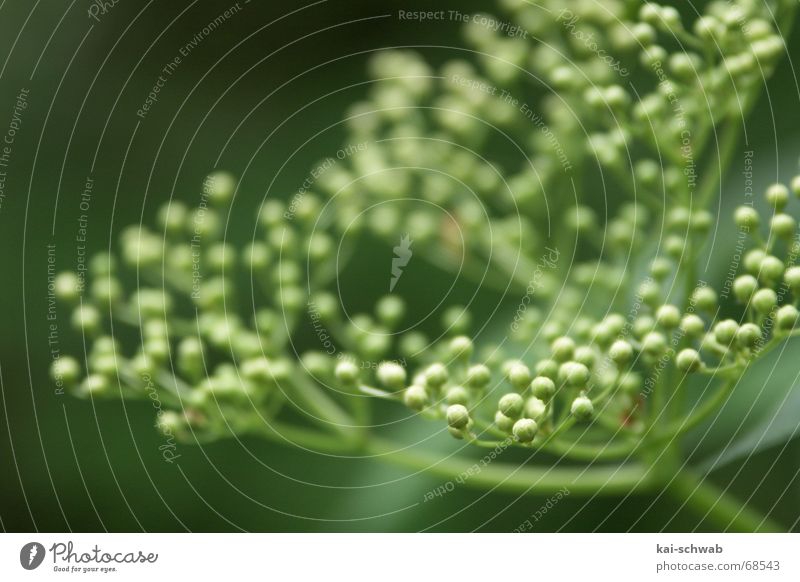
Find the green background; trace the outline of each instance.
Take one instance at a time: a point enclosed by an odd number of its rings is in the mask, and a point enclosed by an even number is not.
[[[142,121],[135,116],[161,69],[202,28],[233,3],[121,0],[96,23],[87,16],[88,2],[6,0],[0,9],[0,130],[5,127],[20,88],[30,89],[29,106],[16,142],[0,218],[2,257],[0,360],[0,527],[9,531],[221,531],[235,530],[278,531],[510,531],[541,507],[545,499],[461,488],[425,504],[423,495],[444,481],[369,460],[340,460],[252,439],[181,448],[179,464],[164,463],[148,403],[89,402],[56,395],[48,374],[51,353],[47,341],[47,244],[55,244],[58,269],[74,267],[78,206],[86,176],[95,179],[88,229],[90,250],[107,249],[121,227],[141,221],[152,223],[156,207],[170,197],[196,203],[203,175],[216,164],[244,178],[228,224],[233,241],[251,237],[255,210],[266,195],[287,197],[298,188],[315,162],[336,152],[344,136],[339,121],[348,105],[365,95],[365,64],[370,51],[389,46],[419,46],[434,64],[451,57],[461,43],[455,22],[415,24],[379,16],[414,7],[412,2],[326,1],[288,15],[305,4],[252,1],[194,49],[169,79],[151,113]],[[746,149],[755,150],[756,187],[791,176],[797,167],[798,89],[789,59],[780,66],[748,125]],[[536,526],[536,530],[654,531],[678,510],[670,529],[694,529],[702,517],[665,498],[635,496],[630,498],[564,499]],[[738,461],[712,474],[714,481],[766,512],[779,499],[772,515],[789,527],[800,512],[800,444],[779,439],[742,464]],[[717,426],[703,444],[706,456],[731,435],[744,415],[748,427],[768,418],[796,376],[791,353],[784,355],[755,413],[746,414],[752,399],[740,392],[729,406],[730,426]],[[386,283],[370,277],[370,257],[392,252],[377,244],[361,253],[347,280],[371,300]],[[69,331],[67,309],[58,310],[59,344],[65,352],[80,353],[79,339]],[[432,287],[446,281],[431,270],[406,275]],[[405,423],[397,436],[433,433],[435,427]],[[436,9],[478,10],[485,2],[437,3]],[[434,437],[434,447],[450,453],[458,447],[450,438]],[[735,163],[727,186],[735,190],[742,181]],[[723,257],[729,252],[723,237],[714,248]],[[759,387],[763,372],[756,371],[747,386]],[[705,274],[710,281],[724,278],[724,270]],[[789,54],[798,56],[798,38],[790,42]],[[397,414],[389,407],[379,412],[387,419]],[[795,413],[782,435],[796,428]],[[775,359],[759,366],[768,372]]]

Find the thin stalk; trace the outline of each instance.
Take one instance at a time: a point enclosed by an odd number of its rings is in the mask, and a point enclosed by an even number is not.
[[[655,484],[649,468],[641,465],[577,467],[538,467],[495,462],[482,468],[480,472],[471,476],[464,484],[475,488],[493,488],[501,491],[534,494],[552,494],[566,487],[574,494],[618,495],[652,489]],[[367,450],[384,461],[448,479],[454,479],[463,473],[474,461],[468,459],[444,458],[435,453],[413,452],[389,441],[373,437],[367,444]]]
[[[761,514],[745,504],[735,499],[729,494],[703,479],[690,470],[684,469],[677,473],[668,485],[668,491],[678,499],[684,500],[686,504],[698,510],[705,510],[705,516],[715,522],[715,529],[721,528],[725,531],[748,532],[785,532],[786,528],[773,521],[767,516]]]

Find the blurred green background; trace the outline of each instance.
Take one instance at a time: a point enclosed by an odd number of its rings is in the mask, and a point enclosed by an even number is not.
[[[251,237],[256,209],[266,195],[288,197],[304,180],[312,164],[338,150],[344,134],[338,123],[347,107],[364,95],[365,64],[370,51],[387,46],[418,46],[434,64],[451,57],[460,43],[457,23],[399,23],[396,10],[430,7],[426,2],[321,1],[316,3],[240,2],[240,10],[190,52],[166,84],[145,120],[136,116],[161,70],[201,29],[235,3],[228,1],[120,1],[95,20],[89,17],[90,2],[7,0],[0,5],[0,128],[6,127],[20,89],[29,89],[29,103],[14,145],[0,217],[3,256],[0,429],[0,526],[7,531],[231,531],[239,529],[261,531],[511,531],[541,506],[545,499],[458,488],[442,498],[423,504],[424,494],[444,481],[369,460],[340,460],[251,439],[180,448],[180,462],[172,466],[162,460],[152,407],[148,403],[89,402],[55,394],[48,372],[47,245],[53,244],[59,269],[72,268],[77,260],[75,242],[80,196],[88,176],[94,178],[87,246],[92,252],[110,247],[121,227],[141,221],[152,223],[156,208],[170,196],[196,204],[203,176],[216,165],[243,177],[228,225],[233,241]],[[791,176],[797,167],[799,118],[797,80],[788,59],[778,69],[747,128],[747,149],[755,150],[756,187]],[[800,441],[780,438],[745,462],[735,462],[713,473],[714,481],[790,526],[800,508]],[[537,530],[657,531],[680,506],[672,499],[636,496],[628,498],[565,499],[536,526]],[[755,412],[748,412],[753,398],[742,392],[729,404],[729,425],[702,439],[701,460],[714,453],[745,419],[743,434],[771,416],[798,373],[789,364],[798,350],[790,347]],[[369,255],[392,252],[376,244],[353,269],[351,280],[369,298],[383,291],[385,276],[370,284]],[[58,310],[59,344],[64,352],[80,353],[79,339],[69,331],[67,309]],[[703,517],[681,509],[669,528],[693,529]],[[436,9],[487,10],[487,3],[463,0],[437,3]],[[436,427],[406,422],[397,435],[433,433]],[[407,275],[433,286],[444,280],[431,269]],[[749,384],[758,388],[775,361],[762,363]],[[451,438],[434,437],[434,448],[451,453],[458,448]],[[727,183],[734,189],[742,183],[736,163]],[[797,414],[784,421],[783,436],[795,430]],[[800,56],[800,39],[793,38],[788,53]],[[724,237],[715,243],[715,252],[728,256]],[[726,270],[706,273],[707,281],[722,280]],[[380,413],[387,419],[397,414],[389,407]]]

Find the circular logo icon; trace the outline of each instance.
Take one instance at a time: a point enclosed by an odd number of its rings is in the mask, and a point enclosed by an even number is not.
[[[41,565],[45,557],[45,549],[42,544],[35,542],[30,542],[23,546],[20,552],[20,562],[23,568],[27,570],[32,570]]]

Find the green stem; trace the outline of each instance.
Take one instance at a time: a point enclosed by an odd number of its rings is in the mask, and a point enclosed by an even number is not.
[[[721,528],[725,531],[748,532],[785,532],[786,528],[781,526],[770,519],[744,504],[690,470],[684,469],[677,473],[668,485],[668,491],[678,499],[684,500],[686,504],[699,510],[705,510],[704,518],[708,517],[715,522],[717,528]]]
[[[679,435],[683,434],[695,427],[708,417],[713,411],[718,409],[728,397],[737,383],[737,380],[727,380],[715,395],[708,399],[692,413],[689,417],[682,421],[670,425],[665,432],[659,435],[657,441],[670,441]]]
[[[310,430],[306,428],[299,428],[273,421],[268,424],[261,422],[251,427],[246,428],[244,432],[268,439],[281,444],[299,446],[316,452],[341,455],[355,452],[353,441],[342,440],[338,435],[333,435]]]
[[[293,380],[294,393],[309,410],[306,414],[317,417],[317,421],[322,420],[336,430],[349,435],[354,427],[353,419],[332,399],[312,381],[298,373]],[[304,412],[303,407],[298,407],[299,411]]]
[[[501,491],[536,494],[552,494],[566,487],[572,493],[581,494],[619,495],[653,488],[655,482],[648,467],[637,465],[578,467],[538,467],[495,462],[481,468],[480,472],[471,476],[464,484],[478,488],[495,488]],[[414,451],[389,441],[373,437],[367,444],[367,451],[384,461],[448,479],[456,478],[473,464],[474,460],[459,458],[442,458],[440,454]]]

